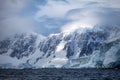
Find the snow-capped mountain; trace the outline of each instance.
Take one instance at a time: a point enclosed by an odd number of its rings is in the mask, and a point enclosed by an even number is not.
[[[75,30],[71,32],[63,32],[56,34],[52,34],[46,37],[43,36],[35,33],[28,33],[16,34],[12,36],[0,41],[0,67],[3,68],[36,68],[47,67],[72,68],[91,67],[115,67],[120,66],[120,29],[119,27],[111,26],[100,25],[96,25],[91,29],[86,29],[82,28]]]

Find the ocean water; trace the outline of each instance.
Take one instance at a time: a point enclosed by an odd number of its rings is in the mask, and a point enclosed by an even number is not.
[[[97,68],[91,69],[86,69],[88,68],[84,69],[65,69],[49,68],[42,68],[40,69],[0,69],[0,80],[120,80],[120,69],[95,69]]]

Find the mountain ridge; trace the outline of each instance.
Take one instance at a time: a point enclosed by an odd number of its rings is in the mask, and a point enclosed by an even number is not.
[[[119,65],[120,55],[120,50],[119,46],[120,40],[119,33],[120,35],[120,28],[118,27],[98,25],[97,25],[90,29],[78,29],[72,32],[63,32],[56,34],[52,34],[47,37],[42,36],[35,33],[29,33],[17,34],[10,38],[7,38],[1,41],[0,42],[0,67],[3,68],[37,68],[52,67],[56,67],[60,68],[64,67],[65,68],[73,68],[92,67],[101,67],[99,68],[106,67],[115,67]]]

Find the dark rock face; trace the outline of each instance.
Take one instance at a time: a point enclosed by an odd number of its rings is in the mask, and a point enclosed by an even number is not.
[[[44,52],[43,57],[46,53],[47,54],[46,57],[47,58],[52,54],[54,54],[57,46],[60,42],[61,40],[60,36],[61,38],[61,35],[58,36],[52,36],[48,37],[45,41],[41,42],[40,43],[38,47],[41,52]]]
[[[107,39],[107,33],[101,32],[88,32],[84,35],[83,40],[83,45],[80,55],[79,54],[80,57],[84,55],[89,55],[93,53],[93,51],[98,50],[100,50],[102,48],[103,42],[104,41]]]
[[[77,33],[77,32],[71,35],[66,36],[64,39],[64,40],[68,42],[65,44],[64,51],[65,49],[67,53],[66,57],[69,58],[69,57],[74,55],[77,51],[78,48],[80,50],[81,48],[81,51],[79,55],[79,57],[86,55],[90,55],[94,52],[93,51],[97,50],[101,50],[103,46],[103,42],[107,39],[108,35],[109,34],[102,31],[95,32],[93,31],[87,31],[89,32],[85,32],[81,34]]]
[[[7,40],[0,41],[0,54],[3,54],[7,52],[10,46],[11,42],[9,38],[5,39]]]
[[[72,44],[72,42],[68,43],[69,44],[65,47],[67,47],[66,51],[67,53],[66,57],[69,58],[69,57],[74,55],[74,48],[75,50],[74,46],[76,45]]]
[[[14,37],[14,38],[9,39],[9,38],[2,41],[0,41],[0,54],[7,53],[10,48],[12,51],[10,54],[11,57],[17,57],[19,59],[23,57],[23,56],[27,56],[31,53],[34,53],[35,49],[34,44],[35,46],[35,42],[37,37],[35,35],[31,35],[27,36],[26,34],[17,35],[17,33]]]
[[[11,49],[14,51],[9,55],[12,57],[17,57],[19,59],[23,57],[23,56],[27,56],[31,53],[34,53],[35,49],[34,44],[35,46],[36,36],[30,35],[27,37],[27,35],[23,34],[19,36],[16,36],[15,38],[16,40],[12,46],[11,44]]]

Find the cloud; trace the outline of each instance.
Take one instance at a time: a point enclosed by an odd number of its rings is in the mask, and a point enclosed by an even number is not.
[[[26,0],[19,0],[21,1],[17,0],[1,0],[0,3],[0,19],[2,17],[6,17],[13,16],[20,12],[26,5]]]
[[[82,6],[86,4],[83,2],[84,3],[79,3],[82,1],[76,0],[77,1],[71,0],[66,0],[66,2],[62,0],[48,0],[47,4],[44,6],[38,6],[39,10],[36,14],[36,18],[38,18],[42,16],[55,17],[60,18],[58,17],[63,17],[69,10],[77,8],[84,7]]]
[[[33,20],[32,16],[22,16],[22,14],[24,14],[23,10],[24,10],[30,1],[29,2],[26,0],[19,0],[21,1],[17,0],[3,0],[1,1],[0,2],[0,36],[1,36],[0,38],[7,36],[13,35],[15,33],[26,32],[27,30],[27,32],[33,29],[34,24],[34,20]]]
[[[90,21],[91,24],[92,22],[91,21],[95,22],[99,21],[103,21],[103,23],[106,19],[106,21],[110,21],[111,19],[115,19],[111,21],[115,22],[114,21],[116,18],[116,21],[120,21],[117,19],[119,19],[120,13],[120,9],[116,8],[112,8],[102,7],[88,7],[84,8],[80,9],[82,8],[78,9],[80,8],[76,9],[74,9],[69,11],[66,16],[67,16],[67,18],[73,21],[77,20],[86,21]]]
[[[91,6],[96,7],[98,6],[105,7],[120,8],[120,6],[118,5],[120,2],[120,0],[113,0],[115,1],[111,0],[107,1],[109,0],[74,0],[76,1],[72,0],[48,0],[45,6],[40,6],[42,5],[38,6],[39,10],[36,14],[37,19],[38,18],[42,16],[57,17],[63,17],[69,10],[79,8],[83,8]]]
[[[88,28],[92,28],[96,25],[99,24],[104,25],[119,26],[120,26],[120,22],[119,24],[120,18],[120,9],[116,8],[112,8],[100,7],[89,7],[77,9],[70,10],[67,14],[67,18],[71,21],[65,25],[61,28],[61,31],[66,32],[71,32],[79,28],[79,29]]]
[[[37,1],[31,0],[4,0],[0,1],[0,30],[3,31],[7,31],[9,29],[11,30],[7,32],[14,32],[15,29],[17,32],[17,29],[23,31],[25,30],[28,31],[32,29],[36,32],[44,35],[48,35],[52,33],[58,33],[58,32],[70,29],[72,30],[77,28],[79,28],[75,26],[80,26],[81,28],[86,26],[87,28],[95,24],[101,22],[114,24],[113,23],[118,25],[118,24],[120,17],[119,18],[120,10],[120,6],[118,5],[120,1],[118,0],[96,0],[35,0]],[[5,29],[6,27],[6,30]]]
[[[43,26],[49,29],[59,29],[60,31],[61,26],[62,26],[68,22],[69,22],[69,19],[66,18],[66,13],[70,10],[76,8],[81,7],[86,4],[81,4],[80,6],[79,0],[74,1],[72,0],[66,1],[68,0],[48,0],[46,4],[43,6],[39,5],[41,6],[38,6],[39,10],[37,12],[35,17],[36,21],[37,21],[43,24]],[[50,31],[54,33],[55,32],[57,31]]]
[[[119,6],[120,2],[120,0],[90,0],[88,1],[96,2],[100,4],[103,4],[104,6],[108,6],[112,8],[120,8],[120,4]],[[83,1],[87,1],[89,0],[85,0]]]
[[[35,22],[34,15],[36,13],[37,7],[36,7],[38,4],[43,6],[46,2],[46,0],[42,1],[44,0],[35,0],[37,1],[31,0],[1,0],[0,3],[0,36],[5,36],[5,34],[8,35],[13,35],[11,34],[18,32],[19,34],[20,30],[22,32],[28,31],[27,32],[32,30],[32,31],[43,34],[45,35],[46,33],[49,34],[44,26],[36,21]]]
[[[32,20],[29,18],[22,17],[16,16],[12,17],[10,17],[5,19],[1,21],[0,22],[0,35],[1,37],[0,38],[5,37],[7,37],[13,35],[17,33],[17,34],[25,32],[31,32],[33,28],[33,24],[34,24]]]
[[[48,0],[46,4],[43,6],[38,6],[39,10],[37,11],[36,16],[35,15],[37,21],[43,23],[46,28],[57,28],[62,30],[60,31],[68,30],[68,28],[72,30],[77,28],[77,26],[82,27],[84,26],[85,27],[89,28],[94,25],[98,23],[111,23],[111,22],[115,24],[117,23],[118,25],[119,17],[120,9],[119,11],[120,6],[118,4],[120,1],[118,0],[100,0]],[[65,20],[65,24],[64,22]],[[115,20],[112,20],[113,19]]]

